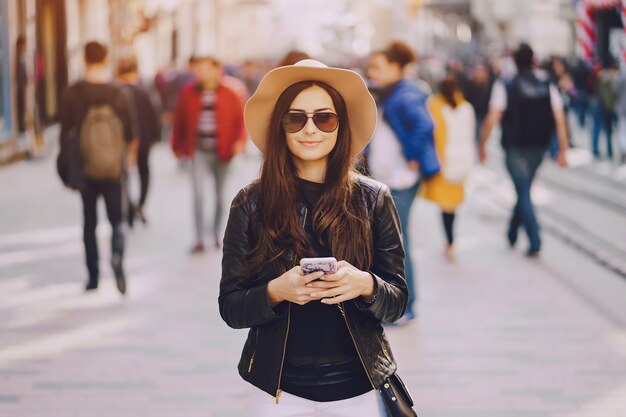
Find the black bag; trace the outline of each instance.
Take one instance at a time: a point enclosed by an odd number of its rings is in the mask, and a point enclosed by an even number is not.
[[[417,417],[417,415],[413,408],[414,403],[406,387],[403,382],[397,374],[394,374],[386,379],[382,386],[379,389],[384,402],[388,417]]]

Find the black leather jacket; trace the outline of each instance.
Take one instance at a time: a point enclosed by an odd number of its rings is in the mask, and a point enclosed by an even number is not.
[[[247,186],[239,192],[232,203],[224,241],[219,301],[220,315],[231,328],[250,328],[238,368],[243,379],[279,399],[282,370],[291,320],[291,303],[285,301],[273,309],[267,296],[267,283],[279,275],[271,266],[254,277],[241,276],[238,269],[252,248],[250,214],[254,212],[258,200]],[[388,187],[369,178],[357,176],[358,189],[370,219],[373,254],[373,264],[369,271],[375,278],[377,295],[373,303],[365,303],[360,298],[339,304],[358,354],[373,388],[379,388],[385,379],[396,371],[396,365],[381,324],[394,322],[404,314],[408,299],[408,291],[404,275],[404,264],[405,254],[403,249],[398,215]],[[298,207],[303,221],[307,208],[303,205]]]

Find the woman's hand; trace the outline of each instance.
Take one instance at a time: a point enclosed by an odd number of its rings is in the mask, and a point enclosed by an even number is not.
[[[366,300],[371,299],[374,291],[374,280],[370,273],[358,269],[345,261],[339,261],[337,264],[337,272],[334,274],[323,275],[321,278],[322,281],[310,282],[306,284],[307,288],[314,290],[310,295],[313,299],[320,299],[323,304],[338,304],[342,302],[354,299],[361,296]]]
[[[312,297],[311,294],[317,290],[306,286],[312,281],[320,278],[325,274],[321,271],[316,272],[306,275],[304,275],[300,266],[296,266],[279,277],[269,282],[267,289],[269,299],[272,307],[274,307],[284,301],[288,301],[296,304],[303,305],[311,301],[320,299],[317,297]]]

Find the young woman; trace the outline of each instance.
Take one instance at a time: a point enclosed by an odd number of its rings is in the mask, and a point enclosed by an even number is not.
[[[357,174],[352,161],[368,143],[376,124],[376,106],[362,78],[353,71],[327,67],[315,60],[303,60],[296,64],[275,69],[264,77],[245,108],[245,123],[254,143],[265,155],[259,178],[239,192],[232,204],[224,241],[219,303],[222,318],[232,328],[250,328],[238,368],[241,376],[253,386],[250,415],[255,416],[356,416],[385,416],[378,388],[395,372],[396,366],[381,324],[394,322],[404,314],[408,297],[404,274],[404,256],[397,212],[388,188],[380,183]],[[325,275],[320,271],[305,275],[298,263],[304,257],[331,257],[338,259],[336,273]]]
[[[398,209],[403,235],[406,258],[406,277],[410,295],[406,315],[400,322],[405,323],[415,318],[414,303],[417,297],[417,288],[411,254],[410,231],[410,212],[420,184],[420,177],[430,177],[440,170],[433,143],[433,124],[426,108],[427,95],[418,84],[405,78],[405,68],[417,58],[409,46],[402,42],[392,42],[386,49],[372,54],[369,61],[368,76],[381,90],[380,99],[383,121],[388,124],[401,148],[401,160],[385,173],[378,173],[375,167],[380,165],[378,159],[389,160],[389,152],[369,152],[368,161],[374,177],[383,180],[390,186],[393,197]]]
[[[428,108],[433,118],[435,127],[434,132],[436,151],[442,166],[441,172],[425,181],[422,190],[422,196],[426,199],[432,201],[441,208],[442,217],[447,244],[444,253],[449,260],[454,260],[454,240],[453,227],[456,215],[456,209],[464,200],[464,181],[474,163],[475,146],[473,137],[476,121],[475,113],[470,103],[465,100],[457,85],[454,76],[446,76],[439,86],[439,93],[428,100]]]

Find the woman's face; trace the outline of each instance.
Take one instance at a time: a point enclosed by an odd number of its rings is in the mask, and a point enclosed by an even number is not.
[[[322,131],[314,122],[312,116],[316,113],[336,113],[336,109],[330,96],[324,89],[318,86],[314,85],[300,92],[293,101],[289,108],[288,113],[305,113],[309,116],[303,128],[293,133],[285,132],[287,145],[296,162],[296,165],[300,167],[305,163],[320,162],[326,162],[328,156],[335,146],[338,135],[338,126],[334,131],[328,132]]]
[[[368,77],[376,84],[382,87],[392,84],[400,80],[403,75],[399,65],[394,62],[389,62],[384,54],[379,53],[371,56],[369,60],[367,72]]]

